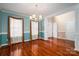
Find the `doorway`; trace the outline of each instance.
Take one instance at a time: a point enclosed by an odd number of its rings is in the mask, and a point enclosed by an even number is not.
[[[23,18],[18,18],[10,16],[8,18],[8,23],[9,21],[8,26],[8,34],[9,38],[8,36],[9,41],[8,44],[9,42],[10,51],[10,55],[16,55],[20,54],[21,50],[22,44],[24,41],[24,22]],[[17,48],[14,47],[15,45],[16,47]],[[14,52],[17,51],[17,53]],[[20,47],[19,48],[19,46],[20,46]]]
[[[30,26],[32,26],[30,28],[31,40],[35,40],[38,39],[39,36],[38,35],[39,31],[38,26],[38,22],[34,21],[29,21],[31,22]]]
[[[53,37],[56,38],[57,38],[57,23],[53,23]]]

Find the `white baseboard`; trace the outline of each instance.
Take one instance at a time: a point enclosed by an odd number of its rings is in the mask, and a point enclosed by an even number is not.
[[[8,45],[9,44],[2,44],[0,47]],[[30,41],[30,39],[28,40],[23,40],[26,41]]]
[[[30,41],[30,39],[26,40],[23,41]]]
[[[7,44],[2,44],[1,47],[4,46],[9,45]]]
[[[9,44],[2,44],[0,47],[8,45]],[[23,41],[27,42],[25,41],[30,41],[30,39],[26,40]],[[42,39],[42,38],[41,37],[41,39]]]
[[[73,41],[75,41],[68,38],[57,37],[53,37],[53,38],[60,39],[64,39]],[[49,39],[44,39],[47,40]]]
[[[43,39],[45,38],[39,37],[39,39]]]
[[[79,51],[79,49],[77,48],[74,49],[75,51]]]
[[[57,38],[60,39],[64,39],[72,41],[76,41],[68,38]]]

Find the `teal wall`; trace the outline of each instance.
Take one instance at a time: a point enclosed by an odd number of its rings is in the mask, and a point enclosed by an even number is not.
[[[39,23],[39,31],[44,31],[44,17]]]
[[[44,38],[44,17],[39,23],[39,37]]]
[[[4,33],[0,35],[1,39],[0,38],[1,44],[7,44],[8,42],[8,36],[7,38],[8,30],[8,16],[12,16],[22,18],[24,18],[24,36],[25,40],[28,39],[30,39],[30,33],[29,35],[30,30],[29,32],[30,26],[29,28],[30,23],[29,18],[28,16],[22,16],[14,14],[4,12],[0,12],[2,20],[1,18],[0,22],[2,23],[2,27],[0,26],[2,30],[2,32],[0,29],[1,33]],[[28,32],[28,33],[27,34],[27,32]]]
[[[0,47],[1,45],[2,35],[0,33]]]
[[[0,11],[0,33],[3,33],[1,34],[0,35],[0,44],[7,44],[8,42],[8,36],[7,38],[8,34],[7,36],[8,32],[8,16],[12,16],[22,18],[24,18],[24,38],[25,40],[29,40],[30,38],[30,21],[29,16],[25,16],[19,15],[13,13],[9,13]],[[44,32],[43,34],[44,28],[43,24],[44,26],[43,21],[40,21],[39,24],[40,24],[39,29],[40,29],[39,36],[44,37]]]
[[[43,39],[44,39],[44,32],[39,32],[39,37]]]
[[[2,19],[1,21],[2,17],[0,12],[0,45],[1,45],[2,33],[1,35],[2,29]]]
[[[30,23],[29,16],[26,16],[24,19],[24,31],[27,32],[27,31],[30,32]]]
[[[0,12],[0,34],[2,30],[1,28],[2,26],[2,19],[1,21],[2,17]]]

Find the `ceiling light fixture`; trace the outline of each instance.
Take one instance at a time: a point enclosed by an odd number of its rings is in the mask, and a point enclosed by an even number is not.
[[[30,16],[30,20],[38,22],[38,21],[42,20],[42,15],[40,15],[38,9],[38,5],[36,3],[35,8],[36,11],[35,12],[37,13]]]

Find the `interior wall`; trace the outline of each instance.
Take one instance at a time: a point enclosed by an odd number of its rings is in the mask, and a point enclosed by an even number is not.
[[[55,15],[55,20],[58,25],[58,31],[57,29],[58,33],[58,38],[65,38],[69,40],[73,40],[74,41],[75,36],[74,38],[75,30],[76,30],[75,27],[75,17],[76,19],[75,15],[75,11],[69,11],[71,12],[66,12],[66,13],[56,16]]]
[[[1,18],[2,20],[1,14],[0,12],[0,45],[1,47],[1,42],[2,36],[1,31],[2,33],[2,22]]]
[[[44,40],[48,40],[48,38],[53,36],[53,17],[52,19],[50,18],[45,18],[44,23]]]
[[[68,40],[73,40],[75,42],[75,50],[78,50],[79,51],[79,4],[75,6],[71,7],[67,9],[65,9],[66,10],[60,11],[59,13],[58,12],[54,15],[53,16],[57,16],[57,15],[60,15],[60,17],[58,17],[60,20],[56,20],[59,21],[59,22],[56,23],[61,23],[61,25],[58,26],[60,27],[60,30],[59,30],[60,32],[63,31],[63,32],[66,31],[65,35],[67,36],[63,37],[64,38],[68,39]],[[70,14],[70,15],[67,15],[68,13],[67,12],[69,12],[72,11]],[[63,22],[63,18],[65,22]],[[47,36],[45,35],[45,39]],[[62,19],[62,21],[60,22],[61,19]],[[64,14],[64,13],[67,13],[67,14]],[[62,36],[59,37],[62,38]],[[61,17],[63,17],[61,18]],[[62,28],[62,27],[64,27]],[[46,21],[46,20],[45,21]],[[67,24],[67,25],[66,25]],[[66,29],[65,28],[66,28]],[[46,34],[46,33],[45,33]],[[62,33],[63,34],[63,33]]]
[[[62,28],[60,26],[61,30],[58,31],[61,31],[62,30],[63,32],[66,31],[65,35],[66,34],[66,37],[65,38],[68,38],[68,40],[72,40],[75,41],[75,50],[78,50],[79,51],[79,4],[77,4],[76,6],[73,6],[73,7],[68,8],[58,12],[49,16],[48,17],[51,17],[51,16],[57,16],[57,15],[60,15],[63,16],[63,18],[62,18],[62,23],[63,25],[60,25],[63,26],[63,28]],[[69,16],[65,15],[65,18],[64,17],[62,14],[67,13],[67,12],[73,11],[72,13],[69,13],[73,15],[69,15]],[[45,38],[47,38],[46,34],[47,35],[46,30],[44,31],[45,32]],[[65,19],[64,23],[63,23],[63,19]],[[43,21],[46,22],[47,20]],[[45,26],[46,24],[43,25]],[[47,17],[45,19],[47,19]],[[66,26],[65,24],[67,24]],[[64,28],[64,26],[66,27]],[[56,20],[59,21],[59,20]],[[66,18],[66,17],[68,17]],[[66,21],[66,20],[68,20]],[[46,28],[45,28],[46,29]],[[65,28],[66,28],[66,29]],[[64,29],[65,29],[65,30]],[[61,38],[61,37],[60,37]]]
[[[38,33],[39,37],[40,38],[44,39],[44,16],[43,19],[41,21],[40,20],[38,24],[39,30],[39,35]]]
[[[78,50],[79,52],[79,5],[77,5],[76,8],[75,12],[76,10],[76,16],[75,14],[76,18],[76,27],[75,25],[76,29],[75,40],[75,50]]]
[[[0,32],[0,36],[1,40],[0,38],[1,45],[5,45],[8,44],[8,16],[11,16],[19,18],[24,18],[24,40],[26,41],[30,41],[30,21],[29,16],[25,16],[19,15],[15,12],[15,13],[11,11],[10,12],[12,13],[1,11],[0,12],[0,29],[1,27]],[[43,19],[40,23],[40,28],[41,26],[40,33],[40,37],[43,37],[44,36],[44,32],[42,31],[44,31],[43,24]],[[1,29],[2,29],[2,30],[1,31]]]
[[[1,20],[2,20],[2,31],[1,30],[2,40],[1,40],[1,44],[4,44],[5,45],[5,44],[8,44],[8,16],[18,17],[17,18],[23,18],[23,16],[17,15],[17,14],[11,14],[6,12],[0,12],[1,13],[2,19]],[[25,41],[26,39],[29,38],[28,36],[31,36],[29,35],[27,36],[27,35],[25,35],[24,39],[25,38]],[[25,33],[24,34],[26,34],[26,32],[25,31],[28,31],[24,29],[24,31]],[[24,17],[25,20],[26,20],[26,17]],[[25,23],[25,24],[27,24]],[[28,19],[27,19],[28,20]],[[29,23],[29,22],[28,22]],[[27,33],[28,34],[28,33]],[[27,37],[27,38],[26,37]]]
[[[57,34],[58,30],[57,32],[58,27],[56,22],[53,22],[53,28],[52,33],[53,31],[53,37],[56,38],[57,38]]]

